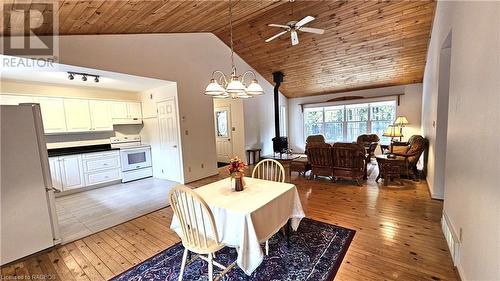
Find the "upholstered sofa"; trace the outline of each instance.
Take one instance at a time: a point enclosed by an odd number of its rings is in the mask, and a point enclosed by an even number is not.
[[[360,179],[362,179],[364,175],[365,165],[365,150],[362,146],[355,143],[336,143],[331,146],[328,144],[316,145],[308,149],[308,158],[311,164],[311,177],[324,176],[331,177],[334,181],[338,178],[352,179],[360,186]]]

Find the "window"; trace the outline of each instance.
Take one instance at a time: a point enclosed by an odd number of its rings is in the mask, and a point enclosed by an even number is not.
[[[327,142],[349,142],[356,141],[357,137],[362,134],[373,133],[379,135],[382,142],[389,142],[390,139],[382,136],[387,126],[394,122],[396,115],[396,101],[385,101],[381,102],[354,104],[307,108],[304,109],[304,126],[305,138],[310,135],[323,134]]]

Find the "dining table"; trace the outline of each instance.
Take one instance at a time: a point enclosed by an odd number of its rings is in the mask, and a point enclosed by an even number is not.
[[[207,204],[213,214],[219,238],[226,246],[236,248],[237,254],[236,264],[243,270],[246,275],[251,275],[258,267],[264,259],[264,254],[261,245],[278,232],[281,228],[289,223],[292,229],[296,231],[302,218],[305,216],[297,190],[296,186],[292,184],[244,177],[244,191],[235,191],[230,177],[193,189]],[[178,218],[174,215],[171,225],[172,229],[182,238],[182,231]]]

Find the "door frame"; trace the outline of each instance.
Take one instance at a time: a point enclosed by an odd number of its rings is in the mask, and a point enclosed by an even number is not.
[[[234,153],[234,147],[232,129],[233,128],[232,123],[232,111],[231,104],[227,104],[222,106],[218,106],[218,107],[214,105],[214,112],[213,110],[214,117],[214,129],[216,144],[216,155],[217,153],[217,141],[218,137],[217,122],[217,118],[216,113],[218,108],[227,108],[228,116],[227,115],[228,125],[228,129],[227,127],[228,132],[228,136],[227,138],[230,143],[231,147],[231,149],[228,161],[228,163]],[[217,157],[217,162],[220,162],[218,158],[218,154]]]
[[[156,101],[156,107],[158,107],[158,104],[161,103],[169,101],[173,101],[175,108],[176,112],[175,117],[176,115],[177,128],[178,150],[178,156],[180,168],[179,169],[179,182],[182,184],[186,183],[185,182],[184,171],[183,155],[182,148],[183,150],[182,144],[181,131],[180,116],[178,101],[175,95],[171,97],[167,97],[167,98]],[[158,113],[156,117],[158,124],[157,130],[158,129],[159,131]],[[158,131],[155,133],[159,133]]]

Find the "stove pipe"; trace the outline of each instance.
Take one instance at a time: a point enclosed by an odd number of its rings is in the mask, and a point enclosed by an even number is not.
[[[273,149],[275,153],[286,153],[288,149],[287,137],[280,137],[280,129],[279,114],[280,116],[279,107],[279,88],[283,80],[284,74],[281,72],[273,72],[273,81],[275,82],[274,93],[274,104],[275,126],[275,137],[272,139],[273,143]]]

